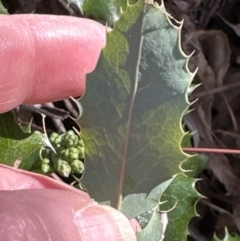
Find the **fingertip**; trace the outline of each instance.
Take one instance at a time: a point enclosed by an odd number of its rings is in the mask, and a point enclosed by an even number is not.
[[[96,66],[102,49],[106,43],[106,27],[92,20],[73,17],[62,16],[40,15],[30,14],[32,15],[7,15],[1,16],[0,31],[0,64],[2,67],[0,71],[1,75],[0,80],[0,112],[6,111],[17,106],[23,102],[28,103],[40,103],[59,100],[73,96],[80,96],[84,94],[86,86],[86,74],[92,72]]]
[[[75,213],[74,220],[84,240],[86,239],[98,241],[103,241],[107,240],[116,241],[136,241],[136,236],[133,228],[130,222],[122,213],[115,209],[109,206],[101,205],[88,205],[90,206],[83,208],[85,209],[80,209]]]

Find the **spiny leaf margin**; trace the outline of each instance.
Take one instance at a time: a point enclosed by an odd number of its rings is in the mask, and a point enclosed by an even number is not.
[[[219,239],[215,234],[212,241],[240,241],[240,236],[238,235],[232,236],[227,229],[226,227],[225,230],[225,235],[223,239]]]
[[[168,223],[167,228],[165,233],[165,237],[164,241],[186,241],[188,234],[188,228],[189,222],[193,217],[198,215],[196,211],[196,204],[199,199],[203,197],[203,196],[199,194],[195,188],[195,184],[197,180],[195,178],[191,178],[182,173],[175,176],[174,180],[172,182],[163,194],[160,199],[160,206],[159,208],[161,212],[166,212],[168,217]]]

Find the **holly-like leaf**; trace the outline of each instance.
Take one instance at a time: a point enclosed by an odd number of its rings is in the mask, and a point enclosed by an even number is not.
[[[145,193],[137,194],[131,194],[125,197],[122,202],[121,211],[127,217],[130,219],[135,218],[157,207],[158,207],[160,198],[164,192],[166,190],[173,180],[173,178],[169,180],[162,183],[153,189],[147,197]]]
[[[13,167],[16,161],[22,164],[19,166],[24,169],[29,170],[33,167],[37,160],[39,160],[39,152],[42,147],[48,145],[48,140],[45,134],[39,133],[41,132],[36,131],[32,134],[24,133],[19,125],[15,121],[12,113],[8,112],[0,115],[0,163],[9,165]]]
[[[198,177],[201,172],[205,169],[207,165],[207,161],[208,159],[206,155],[202,154],[200,155],[198,155],[190,157],[187,161],[183,163],[181,167],[185,170],[186,170],[185,174],[190,177]]]
[[[120,18],[122,11],[126,9],[126,8],[129,3],[132,4],[137,2],[137,0],[85,0],[67,0],[69,4],[70,3],[73,3],[83,12],[86,17],[90,17],[95,19],[96,20],[109,23],[107,24],[111,26],[112,26],[116,20],[117,21]]]
[[[163,212],[166,211],[168,218],[168,223],[167,228],[165,232],[165,237],[164,241],[186,241],[188,233],[188,224],[192,217],[196,216],[195,205],[197,201],[201,196],[196,190],[194,186],[195,186],[196,179],[188,177],[183,174],[178,174],[171,183],[160,199],[161,204],[159,210]]]
[[[146,228],[144,228],[142,232],[137,233],[137,240],[140,241],[147,241],[145,240],[152,241],[159,241],[163,240],[164,236],[164,225],[165,227],[164,220],[165,222],[164,218],[167,216],[164,214],[162,214],[155,210],[151,219]]]
[[[116,23],[113,31],[109,32],[107,38],[107,45],[103,51],[96,69],[87,79],[87,92],[81,101],[83,108],[83,114],[79,121],[82,128],[82,137],[86,144],[86,171],[82,181],[92,197],[99,201],[111,201],[111,205],[120,209],[122,197],[132,194],[144,193],[148,195],[152,189],[161,183],[171,178],[173,174],[180,172],[179,166],[187,157],[182,151],[180,145],[184,134],[181,128],[181,121],[183,113],[188,106],[186,98],[186,91],[193,77],[187,67],[188,57],[183,54],[180,45],[180,27],[173,25],[163,5],[159,6],[149,1],[140,0],[137,4],[129,6]]]
[[[143,229],[141,232],[137,233],[137,237],[138,241],[143,241],[147,240],[152,241],[158,241],[163,239],[167,223],[168,222],[166,213],[160,213],[158,206],[159,206],[160,198],[175,178],[169,180],[162,183],[151,191],[149,195],[143,194],[131,194],[124,198],[122,203],[121,210],[123,214],[130,219],[135,218],[137,219],[140,225]]]

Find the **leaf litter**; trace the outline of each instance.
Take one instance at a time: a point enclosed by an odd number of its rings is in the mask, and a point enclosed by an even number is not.
[[[198,67],[198,71],[192,84],[199,85],[189,97],[190,101],[199,100],[191,105],[192,112],[185,116],[184,121],[189,131],[194,133],[192,138],[193,146],[198,147],[240,149],[240,131],[239,127],[240,115],[239,97],[240,93],[240,34],[239,30],[240,18],[240,6],[239,1],[235,0],[226,1],[222,0],[210,0],[206,1],[194,0],[169,0],[165,2],[166,8],[173,16],[179,20],[184,19],[182,35],[182,43],[184,51],[188,54],[195,51],[190,61],[190,69],[192,70]],[[200,217],[194,218],[191,223],[189,229],[191,236],[196,240],[212,240],[214,232],[222,240],[225,236],[225,228],[227,228],[230,234],[234,235],[240,232],[240,162],[238,155],[207,154],[208,159],[207,166],[199,176],[203,179],[197,183],[198,190],[208,198],[208,202],[203,201],[199,201],[197,208]]]

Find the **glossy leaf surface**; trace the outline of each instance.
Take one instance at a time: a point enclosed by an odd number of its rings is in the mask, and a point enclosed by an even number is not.
[[[171,184],[166,190],[159,201],[163,204],[160,205],[160,210],[167,213],[168,219],[168,223],[167,228],[165,232],[165,237],[164,241],[183,241],[187,240],[188,232],[188,225],[190,220],[196,215],[195,207],[197,200],[202,196],[195,190],[195,185],[196,179],[188,177],[183,174],[178,174],[174,179]]]
[[[15,162],[18,161],[21,168],[28,170],[32,168],[35,162],[39,160],[39,153],[40,149],[48,143],[46,135],[36,131],[32,134],[24,133],[19,125],[15,121],[12,112],[8,112],[0,115],[0,125],[0,163],[9,165],[14,167]]]
[[[101,22],[106,23],[110,26],[111,26],[120,18],[122,11],[126,9],[126,8],[129,3],[132,4],[137,2],[137,0],[86,0],[67,0],[69,4],[73,3],[80,9],[85,16],[90,17]]]
[[[82,128],[82,136],[86,144],[86,171],[82,181],[90,193],[90,195],[98,201],[111,201],[111,205],[120,209],[122,197],[135,193],[144,193],[149,194],[152,189],[161,183],[171,178],[173,174],[180,172],[179,166],[186,157],[182,152],[180,145],[184,134],[181,128],[181,119],[184,111],[188,105],[186,99],[186,91],[193,77],[186,67],[188,59],[181,50],[179,37],[181,27],[177,27],[172,24],[163,6],[160,6],[140,0],[137,4],[129,6],[116,23],[114,30],[108,33],[108,41],[95,71],[88,76],[87,91],[81,102],[83,109],[83,114],[79,121]]]

